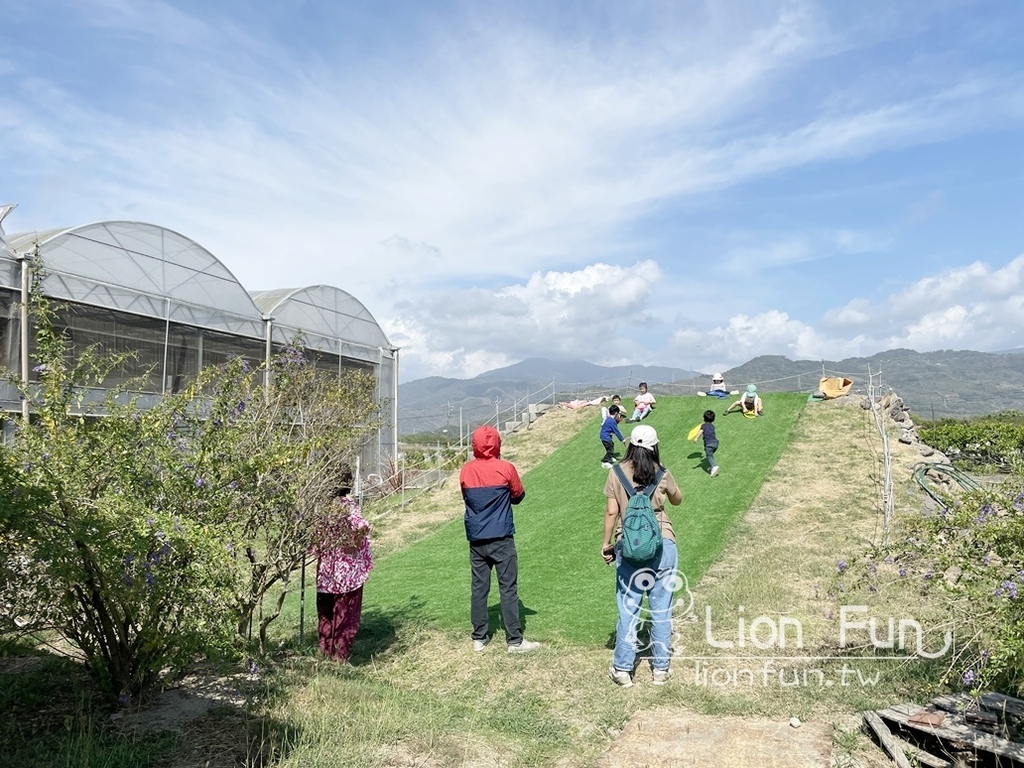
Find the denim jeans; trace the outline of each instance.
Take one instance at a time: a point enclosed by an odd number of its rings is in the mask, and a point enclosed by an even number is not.
[[[602,463],[611,463],[614,459],[614,444],[612,440],[602,441],[602,443],[605,449],[605,454],[602,460]]]
[[[717,444],[712,446],[705,446],[705,453],[709,468],[710,470],[716,466],[715,456],[715,452],[717,449]]]
[[[496,572],[499,589],[501,608],[507,644],[518,645],[523,638],[519,612],[517,582],[518,572],[518,563],[514,537],[507,537],[470,543],[471,589],[471,620],[473,627],[472,636],[473,640],[484,640],[489,634],[488,598],[491,582],[491,568]]]
[[[613,663],[614,669],[633,672],[638,651],[649,651],[643,655],[652,659],[652,667],[656,670],[668,670],[671,653],[673,590],[677,585],[678,554],[675,541],[664,539],[661,559],[656,568],[633,566],[622,559],[620,548],[616,547],[616,595],[618,615]],[[650,645],[642,649],[638,647],[638,630],[646,624],[650,628]],[[647,595],[647,608],[643,608],[643,596]]]

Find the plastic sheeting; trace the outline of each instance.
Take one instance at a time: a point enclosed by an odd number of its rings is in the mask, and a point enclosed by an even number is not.
[[[853,382],[849,378],[833,377],[821,377],[819,385],[819,389],[823,395],[823,399],[834,399],[846,395],[852,386]]]

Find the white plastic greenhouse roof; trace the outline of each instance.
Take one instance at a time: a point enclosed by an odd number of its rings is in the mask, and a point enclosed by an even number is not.
[[[221,262],[199,244],[176,232],[156,225],[127,221],[108,221],[64,229],[8,235],[7,240],[17,254],[31,253],[37,244],[47,274],[43,283],[43,291],[51,297],[256,338],[264,337],[262,314],[244,288]],[[16,272],[8,260],[0,269],[0,280],[13,289]]]
[[[273,318],[273,340],[277,343],[288,343],[298,331],[304,336],[307,346],[347,357],[374,362],[383,357],[393,357],[394,351],[386,336],[372,315],[361,302],[343,290],[328,285],[318,285],[302,288],[251,292],[252,300],[264,314]]]

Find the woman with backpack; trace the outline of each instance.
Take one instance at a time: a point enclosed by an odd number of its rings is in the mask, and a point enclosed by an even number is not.
[[[631,687],[636,664],[638,629],[649,624],[652,682],[657,685],[665,684],[670,677],[670,655],[672,607],[677,578],[678,557],[672,524],[665,511],[666,500],[676,507],[682,502],[681,492],[670,471],[661,466],[657,432],[652,426],[640,425],[632,430],[623,460],[608,476],[604,489],[607,498],[601,554],[607,564],[616,564],[616,598],[618,609],[615,648],[608,676],[616,685]],[[646,524],[643,518],[652,512],[654,526]],[[644,595],[647,599],[646,613],[643,609]]]

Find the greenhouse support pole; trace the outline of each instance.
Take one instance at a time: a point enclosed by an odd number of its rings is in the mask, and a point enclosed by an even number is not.
[[[300,594],[299,617],[300,624],[299,629],[299,639],[300,647],[303,643],[304,637],[305,607],[306,575],[307,557],[303,556],[300,578]]]
[[[27,255],[22,255],[18,257],[21,262],[21,304],[20,308],[21,330],[21,377],[26,393],[29,385],[29,374],[30,370],[29,361],[29,261]],[[22,418],[27,423],[29,416],[29,401],[27,395],[22,395]]]
[[[399,375],[399,347],[391,348],[394,364],[393,363],[392,384],[393,389],[392,406],[392,441],[393,449],[397,454],[399,447],[398,412],[399,402],[399,389],[398,385]]]
[[[273,317],[269,316],[264,316],[265,328],[265,350],[264,391],[266,399],[269,399],[270,390],[271,374],[272,338],[272,331]]]
[[[163,361],[161,381],[161,394],[166,394],[167,390],[167,364],[169,340],[169,326],[170,304],[170,297],[165,297],[165,331],[163,355]]]

